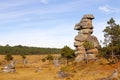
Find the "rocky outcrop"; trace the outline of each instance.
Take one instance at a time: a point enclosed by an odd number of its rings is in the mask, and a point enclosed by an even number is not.
[[[76,24],[74,29],[77,30],[78,30],[78,34],[79,35],[75,36],[75,40],[74,45],[76,48],[75,55],[77,56],[75,61],[78,62],[82,60],[83,58],[84,54],[88,53],[86,54],[96,55],[98,52],[98,50],[96,49],[100,48],[100,45],[96,37],[92,35],[93,31],[92,19],[94,19],[94,16],[91,14],[88,14],[84,15],[80,22]],[[87,41],[93,44],[94,46],[92,50],[86,51],[86,50],[83,44],[86,40]],[[83,55],[82,57],[80,56]],[[82,59],[80,59],[81,57]]]
[[[15,65],[16,61],[12,61],[9,65],[4,66],[3,70],[2,68],[3,72],[16,72]]]

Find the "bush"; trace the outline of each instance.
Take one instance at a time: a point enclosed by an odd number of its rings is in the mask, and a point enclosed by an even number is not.
[[[46,61],[46,58],[43,58],[41,59],[43,63],[44,62]]]
[[[13,60],[13,58],[11,54],[7,54],[5,57],[5,61],[6,59],[9,63],[10,60]]]
[[[53,60],[53,56],[49,54],[48,54],[46,58],[46,59],[50,61],[51,60]]]

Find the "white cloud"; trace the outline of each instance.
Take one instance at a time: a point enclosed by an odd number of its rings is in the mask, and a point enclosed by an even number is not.
[[[100,10],[104,12],[110,12],[111,10],[109,6],[107,5],[103,6],[100,6],[99,9]]]
[[[42,3],[47,4],[48,2],[48,0],[10,0],[6,1],[0,2],[0,10],[2,10],[14,8],[22,6],[32,4],[41,2],[39,3]]]
[[[38,0],[29,0],[31,1],[25,0],[24,2],[20,1],[22,2],[15,2],[11,3],[13,2],[7,3],[9,2],[4,2],[5,6],[3,5],[2,4],[3,10],[1,10],[0,17],[0,23],[1,21],[0,25],[2,23],[8,22],[7,23],[11,21],[11,22],[13,21],[17,21],[19,18],[19,20],[21,19],[25,19],[27,15],[34,15],[35,18],[36,16],[44,18],[44,17],[47,18],[45,17],[50,15],[48,14],[52,15],[51,14],[63,13],[72,11],[72,12],[78,7],[80,2],[78,1],[70,2],[61,4],[57,4],[51,5],[49,7],[49,5],[44,8],[34,7],[36,8],[25,8],[21,10],[17,10],[16,8],[19,8],[18,5],[21,6],[26,4],[30,4],[34,1],[36,1],[37,3]],[[39,0],[40,2],[44,3],[48,3],[48,0]],[[5,9],[5,7],[9,8],[11,9]],[[1,7],[1,2],[0,5]],[[34,16],[30,17],[31,18]]]
[[[108,5],[103,5],[105,6],[99,6],[101,7],[97,8],[103,12],[108,13],[120,13],[120,9],[119,8],[115,8]]]
[[[72,26],[72,24],[63,24],[61,25],[55,26],[55,28],[43,29],[32,29],[22,30],[22,32],[20,31],[16,31],[10,32],[7,34],[0,34],[1,38],[0,43],[2,45],[4,45],[8,44],[12,46],[17,45],[21,44],[20,45],[30,46],[45,47],[52,47],[61,48],[66,45],[71,46],[69,47],[74,48],[73,44],[74,42],[74,36],[75,36],[74,34],[76,31],[75,32]]]

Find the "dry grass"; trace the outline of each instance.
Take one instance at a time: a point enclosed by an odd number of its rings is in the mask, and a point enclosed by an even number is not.
[[[39,72],[35,72],[35,69],[33,68],[17,68],[17,72],[15,73],[0,73],[0,77],[1,75],[0,80],[54,80],[54,75],[55,73],[48,70],[46,70]]]
[[[15,61],[16,59],[18,62],[16,65],[16,73],[3,73],[1,69],[0,74],[0,80],[56,80],[56,74],[59,69],[60,68],[56,68],[51,64],[50,66],[48,62],[49,61],[43,62],[40,60],[46,56],[48,55],[29,55],[27,56],[28,64],[24,66],[22,63],[22,57],[18,55],[15,55],[13,56]],[[0,55],[0,60],[1,62],[4,61],[4,55]],[[40,67],[43,69],[39,72],[36,72],[37,67],[38,68]],[[0,67],[2,67],[5,65],[1,65]],[[57,56],[59,55],[55,55],[53,56]]]
[[[19,62],[16,65],[16,71],[17,69],[16,73],[5,73],[1,72],[3,70],[0,70],[0,76],[0,80],[94,80],[96,79],[105,77],[110,75],[112,71],[116,68],[117,64],[113,65],[106,65],[107,61],[103,60],[103,59],[97,62],[91,62],[88,64],[87,65],[82,63],[75,65],[76,64],[72,64],[66,67],[69,67],[69,69],[71,76],[66,78],[62,79],[57,78],[57,73],[60,69],[60,67],[54,67],[54,65],[50,64],[50,66],[48,61],[44,62],[41,61],[42,58],[46,56],[47,55],[29,55],[27,56],[28,64],[24,66],[22,64],[22,60],[21,56],[15,55],[14,58],[14,60],[16,60]],[[0,61],[2,62],[4,59],[4,55],[0,55]],[[40,72],[36,72],[36,69],[39,67],[43,68],[42,69]],[[104,63],[102,66],[101,63]],[[0,66],[1,67],[3,67],[3,65]],[[58,55],[53,55],[56,56]]]

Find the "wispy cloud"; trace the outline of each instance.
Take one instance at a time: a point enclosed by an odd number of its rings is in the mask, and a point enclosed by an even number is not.
[[[6,1],[0,2],[0,10],[9,9],[19,7],[30,5],[35,3],[39,3],[37,4],[41,3],[46,4],[50,1],[46,0],[10,0]]]
[[[11,1],[6,1],[0,2],[0,9],[10,9],[11,8],[20,6],[28,4],[35,2],[36,1],[30,0],[23,0],[25,1],[18,0],[20,1],[13,0],[9,0]]]
[[[11,3],[13,2],[7,3],[9,2],[4,2],[5,5],[1,5],[1,2],[0,5],[1,6],[5,9],[5,8],[9,8],[11,9],[1,10],[0,13],[1,11],[0,16],[0,21],[2,22],[17,21],[16,19],[23,19],[27,17],[27,20],[29,18],[30,20],[30,18],[38,16],[43,18],[43,17],[47,18],[45,17],[48,16],[52,14],[52,15],[57,14],[69,12],[73,12],[76,8],[77,10],[78,4],[79,6],[80,1],[69,2],[67,3],[57,4],[51,5],[47,5],[43,8],[44,7],[38,7],[41,5],[37,5],[35,8],[36,3],[34,3],[32,4],[33,1],[35,2],[39,1],[38,0],[32,0],[30,1],[26,0],[23,2],[15,2]],[[18,6],[22,6],[26,4],[30,4],[29,5],[31,4],[34,5],[34,8],[32,7],[20,9],[19,8]],[[48,0],[39,0],[40,1],[39,2],[47,4],[45,3],[48,3]],[[35,15],[30,17],[28,17],[27,16],[30,15]],[[16,9],[17,8],[19,9]]]
[[[45,30],[41,29],[31,29],[23,30],[22,33],[19,31],[9,32],[9,34],[5,35],[7,34],[0,34],[1,37],[0,44],[4,45],[9,44],[13,46],[16,45],[20,44],[22,45],[31,46],[46,47],[55,47],[55,46],[59,48],[61,48],[66,45],[70,46],[70,47],[74,48],[73,44],[74,40],[74,36],[76,36],[72,34],[75,33],[72,31],[74,31],[72,27],[72,24],[63,24],[61,25],[55,26],[55,28],[50,28]],[[61,27],[62,25],[63,27]],[[64,29],[62,28],[64,27]],[[71,33],[72,32],[74,33]]]
[[[99,6],[101,7],[97,8],[103,12],[108,13],[120,13],[120,8],[115,8],[108,5],[103,5],[105,6]]]

